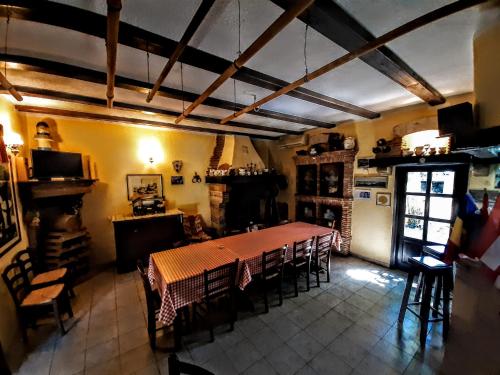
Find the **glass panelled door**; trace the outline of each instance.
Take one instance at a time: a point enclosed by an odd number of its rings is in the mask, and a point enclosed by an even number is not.
[[[405,269],[408,257],[419,255],[424,244],[446,244],[448,240],[456,213],[458,200],[465,192],[467,184],[467,170],[460,166],[451,166],[449,167],[415,167],[409,168],[399,167],[396,176],[396,195],[397,199],[395,243],[393,262],[397,267]]]

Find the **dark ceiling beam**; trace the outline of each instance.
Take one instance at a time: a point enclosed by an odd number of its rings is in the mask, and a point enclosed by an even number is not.
[[[208,128],[203,128],[187,125],[177,125],[173,122],[156,121],[123,117],[97,113],[68,110],[48,107],[44,107],[24,105],[16,105],[15,107],[17,111],[25,113],[31,113],[56,116],[68,117],[81,119],[105,121],[109,122],[130,124],[139,125],[147,125],[155,127],[167,128],[175,130],[180,130],[196,132],[220,134],[228,134],[246,136],[253,138],[270,139],[275,140],[279,138],[279,136],[271,136],[259,134],[254,134],[235,131],[230,131]]]
[[[9,9],[11,17],[23,20],[41,23],[64,28],[101,38],[105,38],[106,28],[106,17],[102,15],[82,9],[59,3],[48,1],[26,0],[0,0],[0,16],[6,17],[8,11],[6,5],[12,5]],[[118,42],[123,45],[149,52],[167,58],[171,56],[177,45],[176,41],[120,21],[120,33]],[[377,118],[380,114],[304,88],[299,88],[286,94],[288,95],[306,101],[366,118]],[[180,57],[179,61],[192,66],[218,74],[223,73],[232,62],[192,47],[188,46]],[[245,67],[243,67],[232,77],[240,81],[270,90],[277,91],[290,83]]]
[[[18,55],[7,55],[0,53],[0,60],[16,64],[12,69],[37,72],[41,73],[48,74],[100,84],[106,84],[106,74],[102,72],[63,63],[31,57]],[[265,118],[295,123],[309,126],[325,128],[332,128],[336,126],[334,123],[329,123],[264,109],[261,108],[258,112],[254,111],[249,114]],[[121,88],[146,94],[151,87],[148,83],[116,75],[115,86]],[[158,92],[158,95],[172,99],[190,102],[199,96],[196,94],[162,86]],[[243,109],[246,105],[209,97],[204,103],[204,105],[231,111],[237,111]]]
[[[211,8],[215,0],[204,0],[191,20],[188,26],[172,54],[169,58],[166,64],[148,95],[146,99],[148,103],[152,100],[154,96],[162,84],[177,61],[184,51],[189,42]]]
[[[107,102],[103,99],[93,97],[70,93],[45,89],[26,86],[18,86],[18,91],[27,96],[82,104],[103,107],[107,107]],[[114,101],[112,108],[142,113],[149,112],[155,114],[177,117],[180,113],[178,112],[161,109],[143,105]],[[252,124],[237,122],[229,122],[227,125],[244,129],[248,129],[262,131],[296,135],[304,134],[302,132],[288,129],[276,128]],[[203,116],[191,115],[190,120],[213,124],[219,124],[219,119]]]
[[[285,87],[261,99],[241,110],[232,114],[221,120],[221,124],[224,124],[269,102],[288,92],[309,82],[355,59],[367,54],[388,43],[404,35],[424,26],[453,14],[482,3],[488,0],[458,0],[427,13],[391,30],[361,47],[342,56],[303,76]]]
[[[310,5],[315,1],[313,0],[297,0],[296,3],[284,12],[263,32],[256,38],[252,44],[243,51],[209,86],[202,94],[191,103],[175,121],[178,124],[184,119],[195,109],[200,105],[221,86],[225,82],[229,79],[254,56],[263,48],[278,34]]]
[[[117,51],[120,19],[120,12],[122,8],[121,0],[107,0],[107,27],[106,32],[107,72],[107,88],[106,92],[108,108],[112,108],[114,96],[114,90],[116,70]]]
[[[352,51],[375,39],[374,35],[369,32],[362,24],[355,19],[340,6],[331,0],[316,0],[314,4],[298,17],[302,21],[335,43],[348,51]],[[383,46],[359,58],[364,62],[402,86],[409,91],[431,105],[444,104],[445,99],[432,85],[419,75],[387,46]],[[271,1],[285,10],[293,6],[296,0],[273,0]]]

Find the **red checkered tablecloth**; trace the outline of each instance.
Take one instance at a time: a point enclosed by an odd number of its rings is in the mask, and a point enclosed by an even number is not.
[[[176,310],[182,307],[201,300],[204,294],[204,285],[203,274],[205,269],[209,270],[235,261],[236,258],[232,252],[222,246],[211,241],[151,254],[148,272],[149,279],[153,288],[159,290],[162,299],[159,320],[165,324],[172,324],[176,316]],[[251,280],[250,272],[245,264],[240,263],[238,275],[238,285],[242,290]]]
[[[329,233],[332,229],[305,223],[297,222],[254,232],[241,234],[155,253],[151,255],[148,275],[152,287],[159,290],[162,300],[159,320],[166,324],[172,324],[179,308],[201,300],[204,294],[203,272],[235,261],[236,257],[240,259],[239,269],[237,278],[240,289],[244,289],[251,280],[253,275],[260,273],[262,267],[261,260],[262,252],[276,249],[286,245],[292,246],[294,242]],[[340,235],[335,231],[336,236],[334,240],[335,246],[339,247],[341,242]]]
[[[235,256],[248,265],[251,275],[262,273],[262,252],[269,251],[288,245],[289,249],[287,255],[287,260],[291,259],[293,255],[292,251],[294,242],[301,241],[317,236],[324,235],[332,232],[331,228],[300,222],[296,222],[288,224],[264,229],[258,231],[231,236],[213,240],[213,242],[223,246],[233,252]],[[340,234],[337,230],[333,230],[334,237],[333,244],[339,250],[342,240]]]

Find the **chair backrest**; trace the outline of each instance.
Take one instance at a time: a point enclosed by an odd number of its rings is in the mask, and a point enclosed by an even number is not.
[[[210,270],[204,270],[204,280],[205,298],[207,302],[211,299],[217,298],[226,295],[231,295],[234,290],[239,259],[236,259],[235,262],[229,263]]]
[[[255,232],[259,230],[259,228],[257,224],[252,224],[246,228],[246,232]]]
[[[317,236],[315,241],[316,245],[315,250],[315,256],[317,257],[321,257],[326,255],[330,252],[332,247],[334,235],[333,232],[326,234],[325,235]]]
[[[29,252],[26,248],[26,250],[19,251],[13,258],[13,262],[15,262],[19,265],[27,280],[30,281],[33,279],[36,274],[32,260]]]
[[[151,286],[147,273],[144,268],[142,261],[138,260],[137,263],[137,270],[140,275],[142,280],[145,293],[147,307],[148,313],[148,317],[153,317],[154,320],[155,312],[154,293]]]
[[[2,277],[13,299],[14,303],[16,307],[20,307],[22,301],[29,291],[29,284],[25,277],[20,266],[15,262],[14,262],[6,266],[2,274]]]
[[[285,262],[288,246],[283,246],[285,247],[280,248],[267,252],[262,252],[262,273],[264,277],[271,275],[271,274],[280,273],[283,268]]]
[[[312,247],[314,239],[315,238],[311,238],[306,240],[294,242],[293,249],[293,258],[294,260],[298,258],[307,258],[311,256],[312,252]]]
[[[179,375],[183,374],[190,375],[214,375],[213,373],[199,366],[192,364],[184,362],[179,361],[179,360],[175,354],[170,354],[168,361],[168,375]]]

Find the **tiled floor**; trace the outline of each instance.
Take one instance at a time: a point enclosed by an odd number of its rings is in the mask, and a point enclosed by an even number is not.
[[[322,283],[320,288],[314,287],[307,293],[303,292],[296,298],[289,296],[281,307],[273,306],[268,314],[262,314],[262,304],[256,300],[256,312],[241,312],[234,331],[227,333],[225,325],[217,330],[215,343],[208,343],[208,332],[200,332],[195,336],[183,338],[184,348],[178,355],[183,360],[202,365],[217,374],[393,374],[436,374],[444,352],[439,324],[430,328],[426,349],[421,351],[418,341],[419,324],[407,313],[402,337],[398,336],[396,322],[406,275],[354,258],[333,258],[332,280],[330,284]],[[117,275],[112,271],[107,271],[76,287],[77,298],[73,300],[75,318],[65,323],[72,328],[64,337],[60,337],[52,324],[43,325],[31,333],[31,352],[26,354],[17,374],[58,374],[167,374],[167,354],[150,351],[145,324],[145,306],[141,281],[135,274]]]

